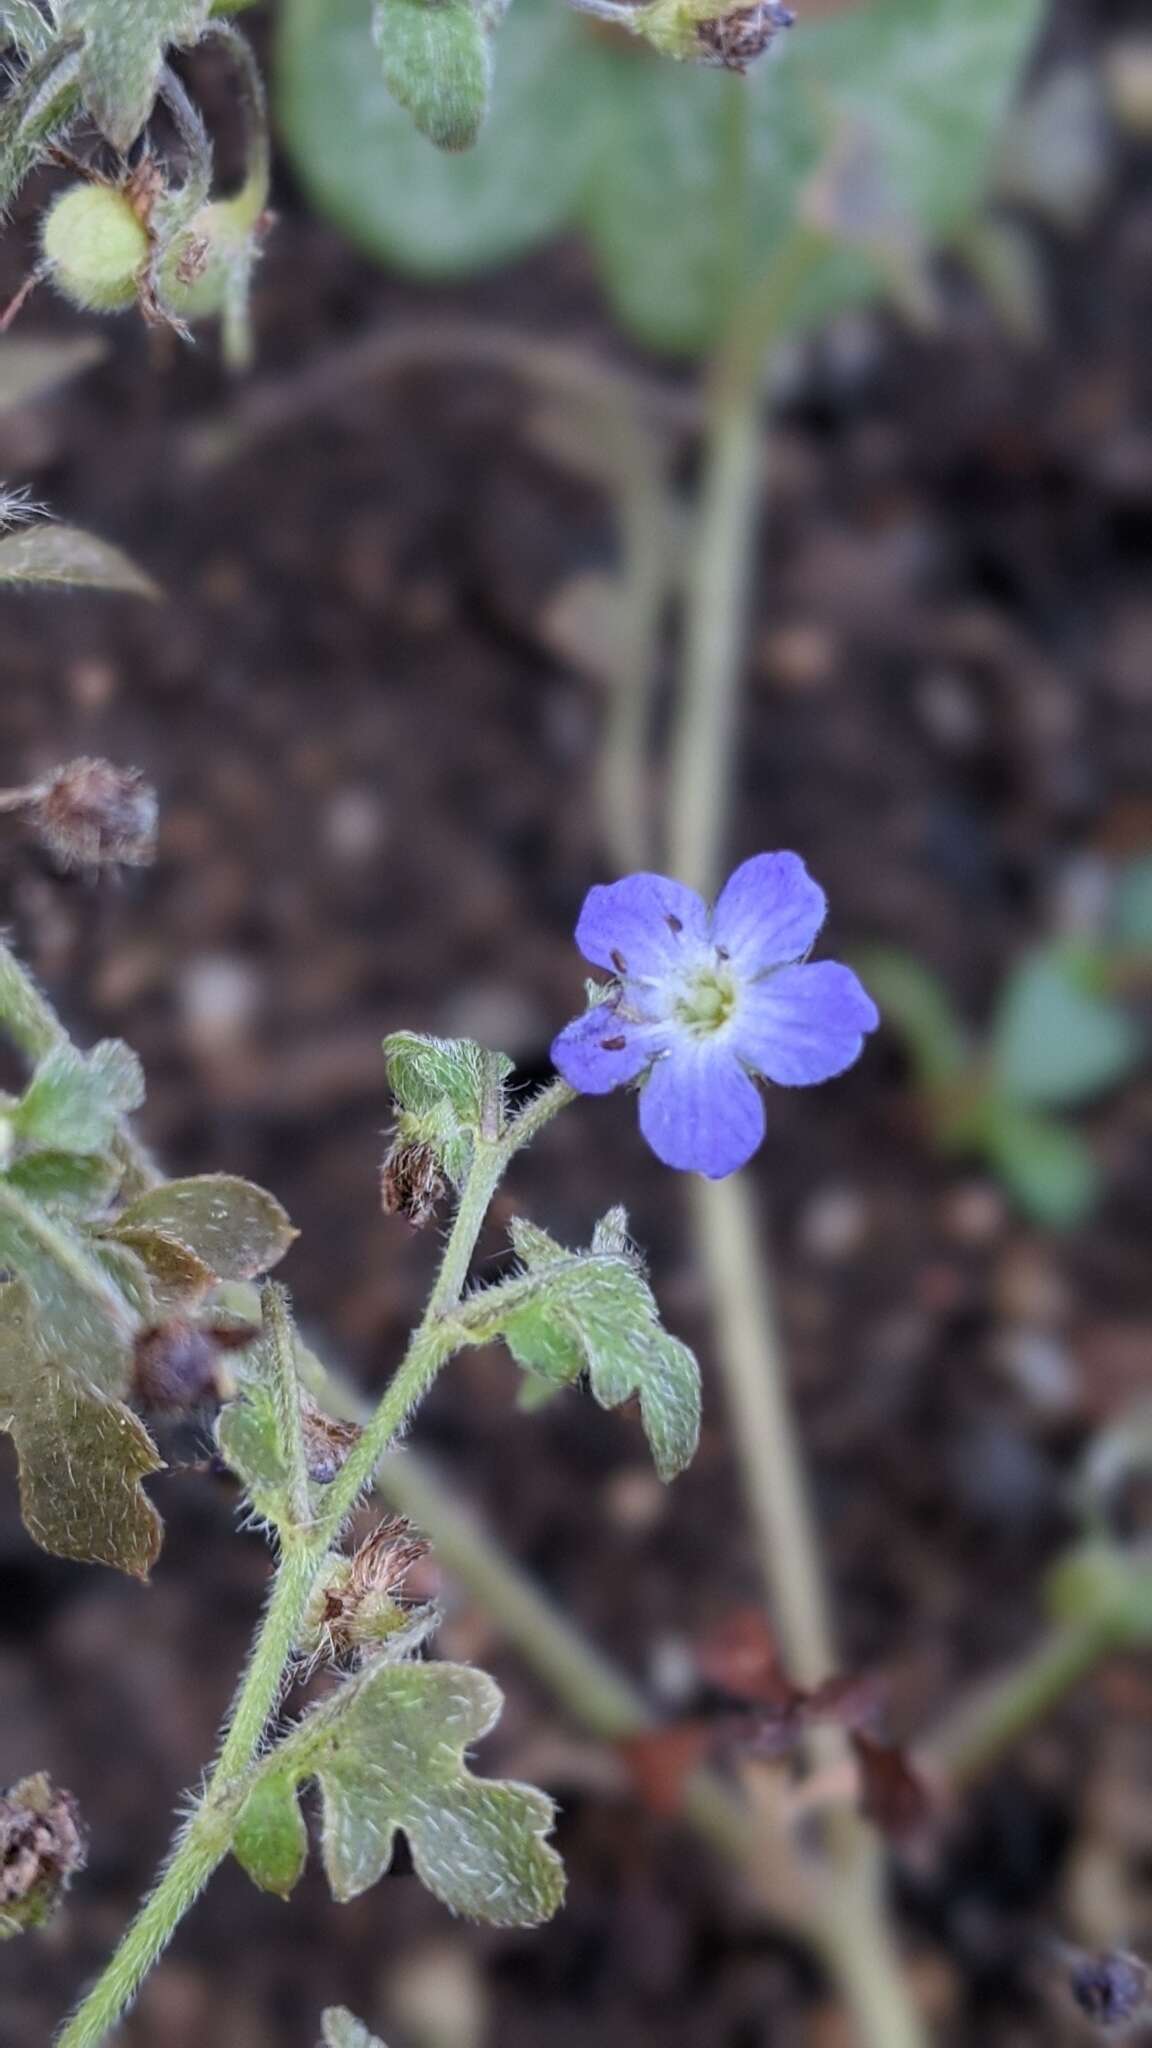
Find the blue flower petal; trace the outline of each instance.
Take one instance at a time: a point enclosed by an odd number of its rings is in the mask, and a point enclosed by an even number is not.
[[[587,960],[624,978],[660,976],[675,968],[687,950],[705,942],[707,934],[707,911],[696,892],[671,879],[651,873],[641,872],[609,885],[594,886],[587,894],[576,929],[576,942]]]
[[[573,1021],[556,1037],[551,1049],[552,1062],[566,1082],[582,1094],[604,1094],[639,1077],[668,1043],[667,1033],[660,1028],[628,1021],[612,1004],[598,1005]]]
[[[826,912],[826,896],[809,874],[801,857],[789,851],[757,855],[740,865],[728,880],[716,904],[712,922],[712,936],[743,974],[751,976],[798,960],[808,951],[823,923]]]
[[[665,1057],[656,1062],[640,1093],[640,1127],[653,1152],[667,1165],[719,1179],[735,1171],[753,1155],[764,1137],[764,1111],[760,1095],[731,1050],[714,1039],[679,1039]]]
[[[823,961],[780,968],[745,987],[730,1028],[730,1044],[749,1068],[780,1085],[801,1086],[822,1082],[844,1071],[860,1056],[864,1035],[876,1028],[880,1018],[875,1005],[852,970],[836,962]]]

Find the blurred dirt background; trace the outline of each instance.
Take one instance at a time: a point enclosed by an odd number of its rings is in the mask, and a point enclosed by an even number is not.
[[[341,346],[366,331],[495,323],[624,358],[577,246],[451,292],[416,288],[363,264],[305,210],[285,173],[257,298],[262,382],[318,363],[324,399],[210,472],[189,461],[192,433],[233,405],[213,344],[158,350],[134,320],[111,327],[106,361],[0,428],[0,474],[129,549],[165,587],[166,599],[3,597],[0,779],[11,784],[82,751],[141,765],[162,792],[160,862],[118,888],[58,876],[1,820],[0,913],[82,1039],[123,1033],[151,1076],[144,1131],[174,1170],[235,1169],[274,1188],[304,1233],[285,1270],[305,1322],[369,1389],[387,1377],[418,1309],[435,1245],[379,1213],[377,1175],[387,1115],[379,1038],[397,1026],[470,1034],[508,1049],[531,1080],[582,991],[570,930],[585,887],[610,871],[594,798],[604,690],[563,654],[556,623],[572,581],[612,561],[610,508],[540,446],[522,380],[489,367],[419,367],[342,387]],[[1136,146],[1114,137],[1079,227],[1033,218],[1025,231],[1048,311],[1040,340],[1016,341],[970,277],[949,273],[946,329],[916,341],[879,313],[846,320],[796,360],[780,412],[731,853],[796,846],[830,892],[830,950],[894,941],[941,970],[971,1018],[1104,857],[1152,848],[1152,192]],[[879,1674],[895,1733],[911,1736],[1034,1633],[1040,1575],[1069,1533],[1068,1479],[1091,1432],[1148,1388],[1152,1086],[1139,1081],[1087,1120],[1110,1190],[1092,1226],[1067,1242],[1028,1229],[983,1174],[937,1160],[919,1124],[898,1045],[882,1035],[853,1074],[827,1091],[776,1095],[757,1179],[771,1227],[796,1386],[834,1581],[846,1665]],[[804,2048],[841,2048],[844,2023],[802,1957],[767,1930],[693,1839],[640,1807],[616,1766],[578,1734],[450,1584],[443,1648],[494,1668],[510,1700],[481,1768],[538,1779],[558,1795],[571,1902],[546,1931],[516,1936],[460,1929],[405,1874],[338,1910],[313,1872],[286,1907],[222,1872],[123,2032],[128,2048],[313,2048],[324,2002],[346,2000],[399,2048]],[[36,2048],[111,1946],[168,1840],[173,1809],[206,1760],[265,1586],[266,1561],[225,1480],[185,1471],[156,1484],[169,1541],[150,1589],[46,1559],[22,1533],[6,1458],[0,1504],[0,1781],[46,1766],[78,1795],[91,1829],[91,1864],[55,1929],[0,1954],[0,2045]],[[1132,1661],[1106,1666],[981,1786],[932,1854],[896,1871],[904,1934],[941,2042],[1011,2048],[1082,2039],[1050,1983],[1049,1939],[1152,1935],[1152,1675]],[[637,1425],[570,1396],[533,1418],[516,1411],[511,1363],[488,1353],[457,1362],[421,1414],[417,1439],[564,1606],[674,1713],[693,1637],[757,1590],[712,1373],[700,1458],[668,1494],[653,1480]],[[626,1200],[671,1327],[709,1348],[677,1183],[643,1152],[625,1100],[583,1104],[520,1164],[505,1199],[575,1244],[610,1201]],[[1053,45],[1060,59],[1093,64],[1140,8],[1068,0]],[[634,357],[636,374],[661,383],[690,478],[691,381]],[[19,279],[28,208],[0,251],[5,291]],[[82,330],[43,299],[24,333]]]

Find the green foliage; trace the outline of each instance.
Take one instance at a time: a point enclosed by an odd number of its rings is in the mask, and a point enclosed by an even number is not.
[[[491,27],[472,0],[374,0],[373,33],[380,55],[384,81],[395,102],[409,113],[417,129],[439,148],[450,151],[468,150],[476,143],[488,111],[492,80]]]
[[[217,1423],[217,1437],[222,1456],[241,1480],[252,1507],[261,1518],[282,1531],[310,1523],[315,1498],[308,1477],[302,1432],[301,1395],[295,1334],[285,1299],[277,1289],[267,1287],[262,1294],[263,1333],[260,1342],[248,1350],[240,1368],[240,1397],[225,1406]]]
[[[50,145],[62,138],[77,115],[80,97],[81,55],[76,41],[53,41],[26,65],[0,103],[0,212],[7,208]]]
[[[153,107],[168,46],[194,43],[206,28],[212,0],[57,0],[61,35],[82,38],[80,88],[86,110],[104,135],[120,152],[126,152],[139,135]]]
[[[40,56],[50,45],[52,38],[52,23],[35,0],[2,0],[0,7],[0,50],[7,44],[21,55],[28,58]]]
[[[996,1087],[1010,1101],[1030,1107],[1071,1107],[1101,1093],[1131,1072],[1142,1055],[1141,1037],[1133,1020],[1115,1003],[1095,993],[1090,984],[1092,964],[1074,949],[1051,946],[1038,948],[1017,964],[1009,981],[993,1027],[992,1058]]]
[[[0,584],[87,587],[156,598],[159,594],[156,584],[118,548],[79,529],[43,523],[0,536]]]
[[[1048,1112],[1085,1104],[1134,1072],[1145,1054],[1144,1038],[1125,1008],[1101,990],[1108,977],[1100,955],[1066,942],[1033,947],[1012,970],[996,1006],[985,1047],[970,1047],[943,984],[911,958],[891,950],[869,954],[860,964],[883,1015],[905,1037],[919,1088],[935,1134],[945,1148],[984,1154],[1026,1214],[1046,1226],[1063,1229],[1081,1221],[1099,1197],[1100,1177],[1090,1148],[1077,1133]]]
[[[47,1337],[48,1319],[27,1285],[13,1280],[0,1289],[0,1425],[12,1433],[19,1457],[22,1513],[31,1536],[47,1550],[64,1557],[104,1563],[145,1579],[160,1548],[161,1522],[138,1481],[162,1467],[145,1428],[123,1404],[89,1382],[82,1371],[58,1363]]]
[[[276,1896],[287,1900],[304,1871],[308,1851],[308,1833],[294,1787],[286,1787],[282,1773],[273,1770],[259,1776],[245,1799],[233,1837],[232,1852],[255,1884]]]
[[[143,1076],[134,1054],[113,1040],[84,1055],[61,1040],[38,1061],[24,1094],[0,1110],[0,1426],[11,1431],[18,1451],[23,1515],[33,1538],[57,1554],[109,1564],[145,1577],[160,1545],[160,1523],[139,1482],[160,1466],[150,1435],[124,1402],[131,1384],[136,1341],[159,1318],[192,1308],[221,1280],[248,1280],[277,1262],[295,1235],[281,1207],[264,1191],[226,1175],[170,1182],[115,1208],[124,1174],[123,1118],[143,1101]]]
[[[549,1798],[525,1785],[474,1778],[465,1762],[465,1750],[495,1725],[503,1700],[492,1679],[459,1664],[376,1664],[342,1686],[335,1696],[312,1711],[266,1760],[239,1818],[233,1851],[256,1882],[278,1891],[289,1876],[289,1847],[299,1842],[288,1816],[303,1781],[315,1778],[322,1792],[322,1855],[333,1894],[340,1901],[356,1898],[384,1875],[391,1861],[396,1831],[404,1831],[417,1873],[430,1891],[453,1911],[499,1926],[532,1926],[554,1914],[563,1895],[563,1868],[546,1839],[555,1818]]]
[[[370,0],[282,0],[278,86],[282,117],[299,170],[317,202],[370,252],[425,274],[449,275],[504,260],[573,222],[585,228],[617,313],[653,346],[694,351],[715,343],[729,316],[734,280],[744,287],[769,271],[790,235],[806,182],[844,129],[866,136],[895,218],[916,235],[944,238],[965,221],[983,190],[1001,117],[1038,17],[1038,0],[869,0],[829,20],[801,23],[747,81],[661,62],[622,38],[617,45],[548,0],[518,0],[501,36],[492,118],[475,152],[462,162],[437,157],[372,81]],[[791,311],[796,322],[820,318],[876,290],[890,264],[848,224],[810,268]],[[751,175],[735,209],[731,170],[735,123],[749,123]]]
[[[128,1205],[117,1218],[117,1233],[154,1232],[187,1248],[220,1281],[248,1281],[266,1272],[283,1257],[298,1235],[280,1203],[266,1190],[229,1174],[209,1174],[165,1182]]]
[[[506,1343],[519,1363],[543,1380],[565,1385],[586,1371],[594,1398],[607,1409],[638,1396],[643,1423],[661,1479],[670,1480],[690,1462],[697,1446],[700,1418],[699,1369],[690,1349],[663,1329],[656,1304],[640,1262],[628,1244],[625,1211],[616,1208],[597,1227],[589,1254],[570,1255],[533,1225],[513,1223],[512,1238],[530,1284],[511,1285],[501,1312],[499,1288],[476,1300],[480,1312],[486,1305],[497,1314]]]
[[[384,2048],[384,2044],[344,2007],[326,2009],[323,2018],[323,2038],[324,2048]]]
[[[458,1188],[463,1182],[478,1139],[495,1140],[503,1131],[506,1109],[504,1084],[513,1069],[510,1059],[467,1040],[447,1040],[404,1032],[393,1034],[383,1043],[389,1082],[399,1113],[395,1148],[427,1146],[447,1176]]]

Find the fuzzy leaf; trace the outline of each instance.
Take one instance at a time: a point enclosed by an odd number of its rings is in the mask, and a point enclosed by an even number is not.
[[[145,1092],[143,1072],[136,1056],[122,1041],[104,1041],[85,1056],[66,1042],[56,1046],[40,1062],[12,1117],[19,1139],[29,1148],[89,1154],[104,1152],[111,1144],[121,1117],[141,1106]]]
[[[156,584],[118,548],[90,534],[69,526],[42,524],[0,537],[0,583],[74,586],[96,588],[155,598],[160,594]]]
[[[1079,1135],[1055,1120],[1008,1103],[992,1104],[989,1109],[988,1150],[998,1171],[1024,1211],[1041,1224],[1054,1228],[1070,1228],[1086,1219],[1100,1194],[1100,1177],[1093,1155]]]
[[[104,358],[106,351],[104,343],[96,336],[80,336],[68,340],[43,338],[34,342],[8,338],[0,340],[0,413],[32,402],[57,385],[68,380]]]
[[[625,1211],[615,1208],[598,1227],[591,1254],[556,1256],[559,1248],[532,1226],[513,1225],[513,1242],[539,1287],[529,1291],[502,1323],[504,1338],[517,1361],[546,1380],[563,1384],[587,1369],[594,1397],[605,1407],[617,1407],[634,1395],[639,1397],[642,1419],[660,1477],[669,1481],[690,1461],[698,1442],[700,1414],[699,1370],[693,1352],[663,1329],[655,1302],[641,1266],[628,1242]],[[492,1306],[497,1309],[500,1289],[493,1289]]]
[[[0,209],[6,209],[51,142],[59,139],[76,115],[79,99],[80,53],[75,43],[55,42],[26,66],[0,103]]]
[[[1144,1047],[1134,1021],[1116,1004],[1096,994],[1078,979],[1076,959],[1058,946],[1038,949],[1014,970],[1004,995],[994,1029],[993,1062],[999,1090],[1013,1102],[1027,1107],[1069,1106],[1099,1094],[1129,1073],[1138,1062]]]
[[[554,1914],[563,1894],[563,1867],[546,1839],[555,1818],[551,1800],[523,1784],[474,1778],[465,1762],[465,1749],[496,1725],[503,1699],[493,1680],[469,1667],[447,1664],[375,1664],[307,1716],[267,1762],[264,1775],[286,1789],[314,1776],[321,1787],[323,1859],[334,1897],[342,1902],[358,1896],[381,1878],[390,1865],[397,1830],[405,1832],[417,1875],[449,1909],[496,1926],[535,1925]]]
[[[498,1101],[502,1083],[513,1070],[513,1063],[505,1056],[466,1040],[445,1040],[402,1031],[391,1035],[384,1043],[390,1085],[400,1107],[418,1116],[433,1112],[445,1098],[460,1121],[479,1130],[491,1114],[494,1100]]]
[[[121,1289],[63,1216],[52,1216],[37,1208],[9,1179],[0,1178],[0,1265],[23,1280],[36,1304],[38,1326],[46,1355],[75,1371],[90,1387],[113,1396],[121,1394],[126,1386],[136,1319]]]
[[[295,1332],[284,1292],[269,1283],[261,1292],[263,1330],[259,1341],[247,1349],[240,1371],[241,1396],[224,1408],[218,1422],[218,1440],[223,1457],[241,1479],[257,1514],[281,1528],[309,1514],[308,1462]]]
[[[284,1899],[289,1897],[304,1869],[308,1845],[307,1832],[292,1779],[273,1772],[257,1779],[240,1812],[232,1844],[233,1853],[255,1885]]]
[[[137,1231],[157,1232],[187,1247],[219,1281],[246,1281],[264,1274],[284,1256],[297,1234],[281,1204],[267,1191],[242,1179],[221,1174],[169,1181],[130,1204],[117,1219],[116,1235],[129,1241]]]
[[[34,0],[2,0],[0,7],[0,49],[7,43],[13,45],[22,56],[39,58],[50,46],[53,39],[53,25]]]
[[[493,70],[490,32],[471,0],[374,0],[373,33],[381,56],[385,83],[394,100],[410,114],[418,130],[440,149],[454,151],[470,150],[478,138],[488,110]]]
[[[467,1171],[477,1135],[498,1136],[504,1121],[504,1081],[513,1068],[506,1056],[465,1040],[445,1040],[413,1033],[395,1033],[383,1043],[390,1087],[401,1113],[395,1138],[399,1147],[427,1147],[434,1156],[440,1169],[459,1187]]]
[[[42,1150],[16,1161],[8,1168],[5,1178],[30,1202],[48,1210],[88,1218],[99,1215],[107,1209],[120,1183],[122,1168],[114,1161],[103,1157]]]
[[[216,1283],[216,1277],[211,1268],[183,1242],[161,1231],[144,1227],[127,1227],[120,1219],[112,1228],[115,1242],[134,1253],[145,1269],[151,1284],[152,1302],[156,1313],[162,1317],[198,1304]]]
[[[568,8],[546,0],[518,0],[501,31],[490,121],[466,159],[444,154],[415,129],[412,119],[381,85],[378,56],[373,47],[371,0],[283,0],[279,10],[279,114],[296,166],[313,200],[367,252],[426,276],[461,274],[510,258],[559,230],[571,215],[597,145],[598,122],[582,57],[595,46]]]
[[[167,47],[195,42],[206,27],[212,0],[59,0],[58,9],[62,33],[83,35],[82,93],[87,111],[109,142],[125,153],[140,134],[152,110]]]
[[[107,1564],[139,1578],[146,1578],[161,1546],[162,1524],[138,1481],[163,1467],[143,1423],[120,1402],[104,1395],[54,1360],[27,1287],[15,1281],[0,1290],[0,1424],[12,1433],[19,1458],[22,1513],[30,1534],[45,1549],[58,1556]]]
[[[266,1381],[246,1377],[240,1396],[223,1407],[215,1429],[221,1457],[240,1480],[256,1514],[274,1526],[286,1517],[290,1477],[280,1437],[278,1414],[274,1394]]]
[[[384,2044],[344,2007],[337,2008],[333,2007],[326,2010],[323,2015],[323,2048],[386,2048]]]

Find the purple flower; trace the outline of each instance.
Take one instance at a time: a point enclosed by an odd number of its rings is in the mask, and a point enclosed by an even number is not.
[[[753,1077],[783,1085],[812,1085],[841,1073],[859,1057],[865,1034],[879,1023],[876,1007],[851,969],[832,961],[807,962],[805,957],[825,918],[826,899],[796,853],[760,854],[736,868],[710,912],[696,892],[669,878],[645,872],[588,891],[575,935],[584,957],[616,978],[602,1000],[563,1030],[552,1046],[552,1059],[563,1078],[580,1093],[602,1094],[627,1083],[640,1082],[640,1129],[659,1158],[670,1166],[720,1179],[746,1163],[764,1138],[764,1107]]]

